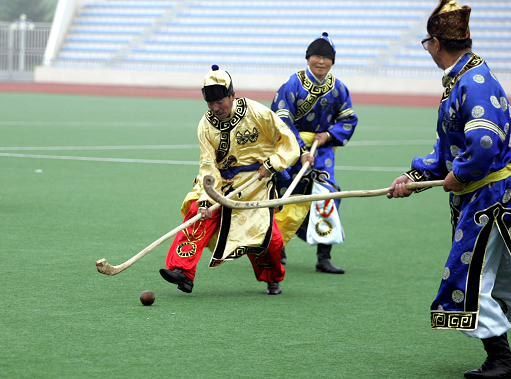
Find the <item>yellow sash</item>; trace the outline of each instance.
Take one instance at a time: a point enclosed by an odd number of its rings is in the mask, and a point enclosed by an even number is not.
[[[492,173],[488,175],[484,178],[478,181],[468,184],[462,191],[458,192],[454,192],[455,195],[464,195],[475,191],[491,183],[497,182],[506,179],[511,176],[511,165],[509,165],[498,171]]]
[[[308,147],[310,147],[313,143],[315,139],[316,135],[316,133],[310,132],[299,132],[300,136],[304,142],[307,146]]]
[[[309,211],[311,203],[306,203],[286,205],[283,209],[276,213],[275,217],[278,227],[281,232],[285,245],[293,238],[305,219]],[[309,132],[300,132],[300,136],[306,145],[310,147],[314,141],[317,133]]]

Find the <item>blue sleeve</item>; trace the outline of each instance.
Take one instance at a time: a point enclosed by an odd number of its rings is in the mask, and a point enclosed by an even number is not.
[[[341,82],[337,80],[336,85],[336,89],[339,93],[339,104],[335,116],[334,123],[327,129],[332,138],[330,144],[334,146],[344,146],[351,138],[358,123],[358,118],[352,107],[352,103],[349,91]]]
[[[440,135],[437,139],[432,152],[424,157],[417,158],[413,158],[411,167],[416,170],[420,172],[424,175],[427,180],[431,180],[444,179],[448,172],[447,171],[445,163],[445,158],[443,152],[444,151],[441,147],[442,141],[441,137],[444,137]]]
[[[306,146],[294,124],[295,117],[297,113],[297,108],[296,101],[299,81],[294,74],[286,83],[281,86],[277,92],[271,105],[271,110],[275,112],[290,129],[295,136],[300,147],[301,151],[305,150]]]
[[[470,77],[462,86],[458,96],[461,106],[460,113],[464,124],[465,142],[465,149],[453,160],[453,173],[458,180],[464,183],[480,180],[490,173],[490,169],[495,159],[503,149],[506,138],[506,134],[503,129],[505,112],[501,109],[500,99],[503,95],[500,86],[490,75],[484,77],[484,83],[477,82]]]

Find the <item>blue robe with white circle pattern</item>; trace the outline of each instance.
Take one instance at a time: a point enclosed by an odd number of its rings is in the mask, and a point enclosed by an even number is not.
[[[472,53],[466,53],[443,79],[445,89],[439,109],[437,128],[437,139],[432,154],[412,160],[412,167],[430,180],[443,179],[451,170],[459,181],[467,184],[479,181],[491,174],[503,169],[511,163],[509,132],[511,121],[511,110],[507,95],[483,59]],[[473,331],[477,326],[480,305],[478,299],[483,264],[488,240],[492,226],[496,225],[510,248],[509,228],[511,224],[511,178],[505,178],[470,193],[462,195],[449,194],[453,229],[452,248],[446,264],[438,293],[431,307],[431,320],[433,328],[449,328]]]
[[[308,68],[292,75],[287,82],[283,84],[277,92],[273,102],[271,108],[289,127],[295,135],[302,150],[306,147],[299,133],[304,132],[318,133],[329,132],[332,138],[328,143],[318,148],[314,166],[314,175],[332,191],[336,191],[339,187],[335,177],[335,147],[346,145],[352,136],[358,123],[358,118],[352,108],[351,98],[348,88],[330,72],[322,83],[319,82]],[[288,170],[288,176],[279,176],[279,186],[285,190],[291,182],[293,177],[301,168],[301,161]],[[295,188],[294,194],[307,192],[303,185]]]

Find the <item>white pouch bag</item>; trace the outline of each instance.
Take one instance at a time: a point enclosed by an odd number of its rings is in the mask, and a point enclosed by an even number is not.
[[[342,243],[345,238],[344,230],[341,223],[340,217],[333,199],[312,202],[309,214],[309,218],[306,237],[307,243],[312,245],[323,244],[329,245]],[[312,194],[322,194],[331,192],[326,187],[315,181],[314,181],[312,189]]]

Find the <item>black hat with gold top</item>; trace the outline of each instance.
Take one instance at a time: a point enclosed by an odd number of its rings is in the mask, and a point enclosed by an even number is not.
[[[441,0],[439,4],[428,19],[427,28],[428,34],[432,37],[444,40],[465,40],[470,38],[469,22],[471,10],[470,6],[460,6],[456,0]]]
[[[222,70],[221,71],[217,65],[213,65],[210,72],[204,77],[203,84],[202,93],[205,101],[210,102],[217,101],[229,96],[234,95],[234,91],[231,77],[227,71]]]

